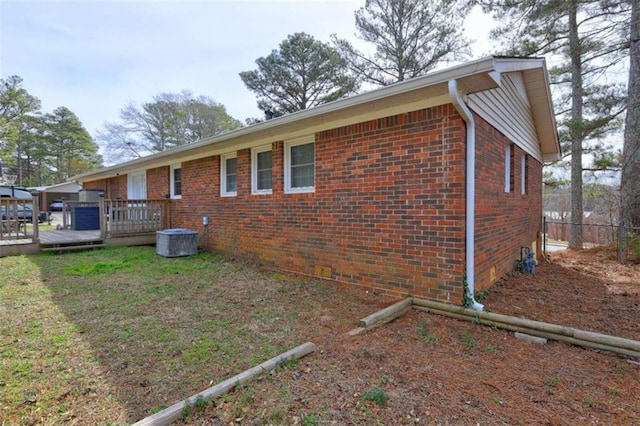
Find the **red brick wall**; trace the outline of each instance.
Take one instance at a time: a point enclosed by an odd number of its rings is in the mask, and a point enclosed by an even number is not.
[[[273,195],[251,195],[250,149],[238,150],[238,195],[234,197],[219,197],[220,161],[219,156],[183,163],[183,198],[175,203],[172,218],[173,226],[188,227],[203,233],[202,215],[210,218],[208,247],[297,272],[315,275],[327,275],[338,281],[364,286],[395,294],[410,294],[456,302],[461,299],[464,265],[464,125],[454,109],[449,105],[326,131],[316,134],[316,193],[300,194],[283,194],[283,141],[273,143]]]
[[[109,180],[108,191],[109,191],[109,195],[111,199],[127,199],[127,175],[121,175]]]
[[[95,190],[97,189],[102,190],[106,190],[107,186],[107,180],[105,179],[101,179],[103,180],[99,180],[83,183],[83,189]]]
[[[482,119],[476,117],[476,227],[475,246],[476,268],[476,289],[480,289],[493,283],[491,269],[494,268],[496,279],[513,270],[516,262],[520,256],[520,247],[531,247],[532,242],[538,240],[538,233],[541,229],[542,207],[542,164],[532,157],[527,158],[527,186],[525,195],[521,195],[521,159],[527,154],[516,145],[512,145],[512,156],[513,192],[505,193],[505,148],[513,143],[510,140]]]
[[[147,199],[165,199],[170,193],[170,166],[165,166],[147,170]]]
[[[112,178],[83,183],[83,189],[99,189],[105,191],[105,198],[110,199],[126,199],[127,193],[127,175],[120,175]]]
[[[320,132],[315,135],[316,163],[315,193],[284,194],[284,142],[273,141],[273,195],[251,195],[250,149],[238,150],[238,196],[220,197],[220,156],[213,156],[182,163],[183,189],[182,199],[172,201],[172,226],[197,230],[206,248],[257,261],[283,269],[323,277],[396,295],[408,294],[456,303],[462,300],[465,258],[465,126],[452,104]],[[504,193],[504,148],[511,141],[477,117],[476,246],[476,286],[479,290],[490,283],[492,267],[498,277],[511,270],[522,246],[530,246],[539,229],[541,210],[541,165],[531,157],[528,161],[529,176],[527,195],[520,195],[520,158],[525,154],[517,147],[514,154],[514,193]],[[168,192],[169,167],[147,171],[149,198]],[[202,216],[207,216],[210,224],[205,232]],[[122,187],[122,181],[117,179],[109,187]]]

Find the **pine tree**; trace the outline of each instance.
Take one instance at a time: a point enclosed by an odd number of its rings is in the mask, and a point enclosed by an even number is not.
[[[18,184],[22,184],[21,161],[22,152],[19,146],[21,139],[21,135],[29,125],[32,116],[38,113],[40,108],[40,100],[34,96],[28,93],[28,91],[22,87],[23,81],[18,75],[8,76],[6,80],[0,78],[0,168],[3,173],[19,175],[19,179]]]
[[[349,72],[345,62],[337,50],[305,33],[296,33],[287,37],[280,45],[278,50],[274,50],[267,56],[256,59],[257,70],[241,72],[240,76],[245,85],[258,96],[258,108],[264,111],[268,110],[277,115],[299,111],[344,97],[357,91],[357,80]]]
[[[375,50],[372,54],[361,52],[346,40],[333,36],[333,41],[341,53],[347,60],[351,69],[365,82],[377,85],[386,85],[423,75],[434,69],[438,64],[461,58],[467,54],[469,42],[463,36],[463,23],[469,9],[465,3],[457,0],[367,0],[364,7],[355,12],[355,21],[360,39],[372,45]]]
[[[582,247],[583,191],[583,156],[591,153],[593,160],[591,170],[604,170],[617,166],[615,152],[603,142],[605,138],[620,127],[625,104],[624,88],[622,84],[608,81],[607,72],[619,65],[624,58],[630,9],[628,1],[604,0],[481,0],[485,10],[493,13],[494,17],[501,25],[492,35],[494,39],[502,42],[505,54],[522,56],[546,55],[552,65],[550,72],[553,86],[556,90],[555,109],[558,116],[559,134],[565,159],[570,159],[571,173],[571,221],[569,247]]]
[[[51,113],[44,116],[44,134],[42,139],[47,145],[49,152],[49,166],[55,182],[64,182],[70,177],[90,170],[101,165],[102,160],[98,153],[98,147],[75,114],[66,107],[59,107]]]
[[[634,228],[635,234],[640,234],[640,0],[632,0],[632,15],[629,36],[629,49],[630,65],[628,83],[628,100],[625,124],[624,143],[622,161],[621,197],[621,218],[626,226]]]

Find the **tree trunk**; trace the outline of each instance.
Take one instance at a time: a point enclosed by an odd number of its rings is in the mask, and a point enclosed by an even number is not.
[[[628,86],[628,101],[626,113],[621,184],[621,218],[627,227],[640,228],[640,0],[633,0],[630,30],[630,47],[629,51],[630,63]],[[635,229],[635,234],[639,233],[640,229]]]
[[[570,0],[569,5],[569,52],[571,64],[571,118],[570,122],[571,156],[571,223],[569,241],[569,248],[582,248],[582,224],[583,220],[582,171],[582,145],[584,137],[582,128],[583,112],[583,88],[581,43],[579,38],[577,21],[578,9],[578,0]]]

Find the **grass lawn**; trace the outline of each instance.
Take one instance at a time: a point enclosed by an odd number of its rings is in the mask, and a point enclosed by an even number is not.
[[[374,296],[358,298],[340,296],[341,288],[271,272],[258,271],[210,253],[180,258],[166,258],[156,255],[152,246],[106,249],[76,253],[7,257],[0,259],[0,368],[0,417],[9,424],[56,423],[66,421],[97,424],[116,424],[131,423],[306,341],[315,341],[353,328],[358,319],[379,309]],[[333,316],[335,311],[352,313],[343,317]],[[322,324],[309,328],[320,319]]]
[[[321,282],[264,270],[210,253],[181,258],[162,258],[150,247],[104,249],[58,255],[47,254],[0,258],[0,424],[130,424],[309,340],[319,349],[303,360],[286,364],[212,401],[198,401],[184,414],[183,425],[253,424],[356,424],[360,425],[467,424],[640,424],[640,364],[637,360],[551,341],[543,345],[520,340],[510,331],[412,310],[393,322],[355,336],[346,334],[363,318],[394,301],[358,287]],[[578,253],[566,253],[573,260],[568,268],[554,262],[540,262],[535,275],[512,274],[486,292],[483,302],[488,310],[635,339],[639,336],[640,295],[636,292],[611,292],[612,282],[575,269]],[[592,251],[583,265],[597,264],[600,271],[615,269]],[[618,275],[639,282],[636,265]]]

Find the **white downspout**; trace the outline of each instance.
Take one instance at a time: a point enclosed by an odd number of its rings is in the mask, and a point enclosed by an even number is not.
[[[475,136],[476,134],[475,125],[472,113],[460,97],[456,80],[449,80],[448,84],[449,94],[451,100],[456,109],[462,117],[466,124],[466,251],[466,263],[467,297],[471,302],[471,308],[479,311],[483,310],[484,306],[475,300],[475,252],[474,248],[475,232]]]

